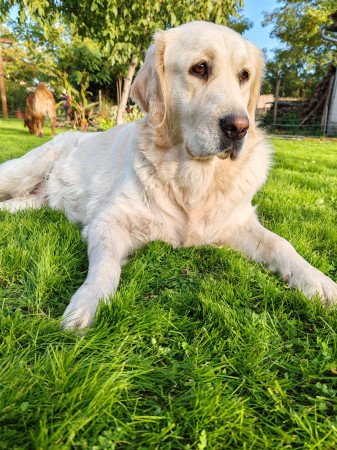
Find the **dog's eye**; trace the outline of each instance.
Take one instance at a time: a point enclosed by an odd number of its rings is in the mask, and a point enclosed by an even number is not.
[[[238,78],[239,78],[240,83],[242,83],[242,84],[249,80],[250,76],[249,72],[247,71],[249,70],[242,70],[239,74]]]
[[[209,71],[207,63],[203,62],[204,63],[199,63],[191,67],[190,72],[193,75],[202,78],[208,78]]]

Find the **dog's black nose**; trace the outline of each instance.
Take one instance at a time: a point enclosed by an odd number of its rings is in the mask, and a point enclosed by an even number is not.
[[[241,116],[232,114],[224,117],[220,120],[220,127],[225,136],[233,140],[241,140],[246,134],[248,130],[249,126],[249,119],[245,116]]]

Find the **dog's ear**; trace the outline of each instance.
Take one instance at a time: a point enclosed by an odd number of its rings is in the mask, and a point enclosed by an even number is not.
[[[250,96],[248,104],[248,110],[250,118],[250,128],[254,133],[255,127],[255,117],[257,102],[260,94],[260,90],[262,81],[264,74],[265,66],[264,59],[262,51],[253,45],[249,43],[251,47],[251,51],[253,55],[253,59],[255,67],[255,74],[254,78],[251,83]]]
[[[165,32],[157,32],[154,37],[154,44],[150,46],[146,54],[145,60],[136,77],[131,88],[131,96],[141,109],[148,114],[150,126],[157,127],[162,125],[165,119],[166,113],[166,91],[164,83],[164,52],[165,48],[164,35]]]

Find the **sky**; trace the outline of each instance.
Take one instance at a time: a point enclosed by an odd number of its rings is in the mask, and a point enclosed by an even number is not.
[[[261,11],[266,11],[270,12],[275,9],[278,5],[276,0],[244,0],[244,16],[254,23],[254,26],[249,30],[244,33],[245,37],[259,47],[263,48],[268,50],[268,56],[272,57],[273,54],[271,50],[281,45],[278,40],[270,37],[272,26],[262,27],[261,23],[262,23],[264,17]]]

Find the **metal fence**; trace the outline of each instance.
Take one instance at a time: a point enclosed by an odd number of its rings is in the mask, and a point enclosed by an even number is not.
[[[296,137],[300,136],[325,137],[327,136],[327,132],[321,124],[304,125],[296,124],[282,124],[284,123],[268,124],[260,123],[260,127],[265,130],[268,134],[281,135],[288,135]]]
[[[258,125],[269,134],[284,136],[303,137],[324,137],[329,136],[323,128],[321,124],[316,124],[304,125],[296,124],[278,123],[274,124],[270,123],[263,123],[263,119]],[[58,121],[65,121],[66,119],[64,112],[58,112]],[[18,111],[9,110],[9,118],[15,118],[15,114]],[[2,112],[0,107],[0,118],[3,118]],[[18,119],[23,120],[24,116],[23,115],[20,117],[16,117]],[[48,118],[46,118],[46,119],[48,123]]]

